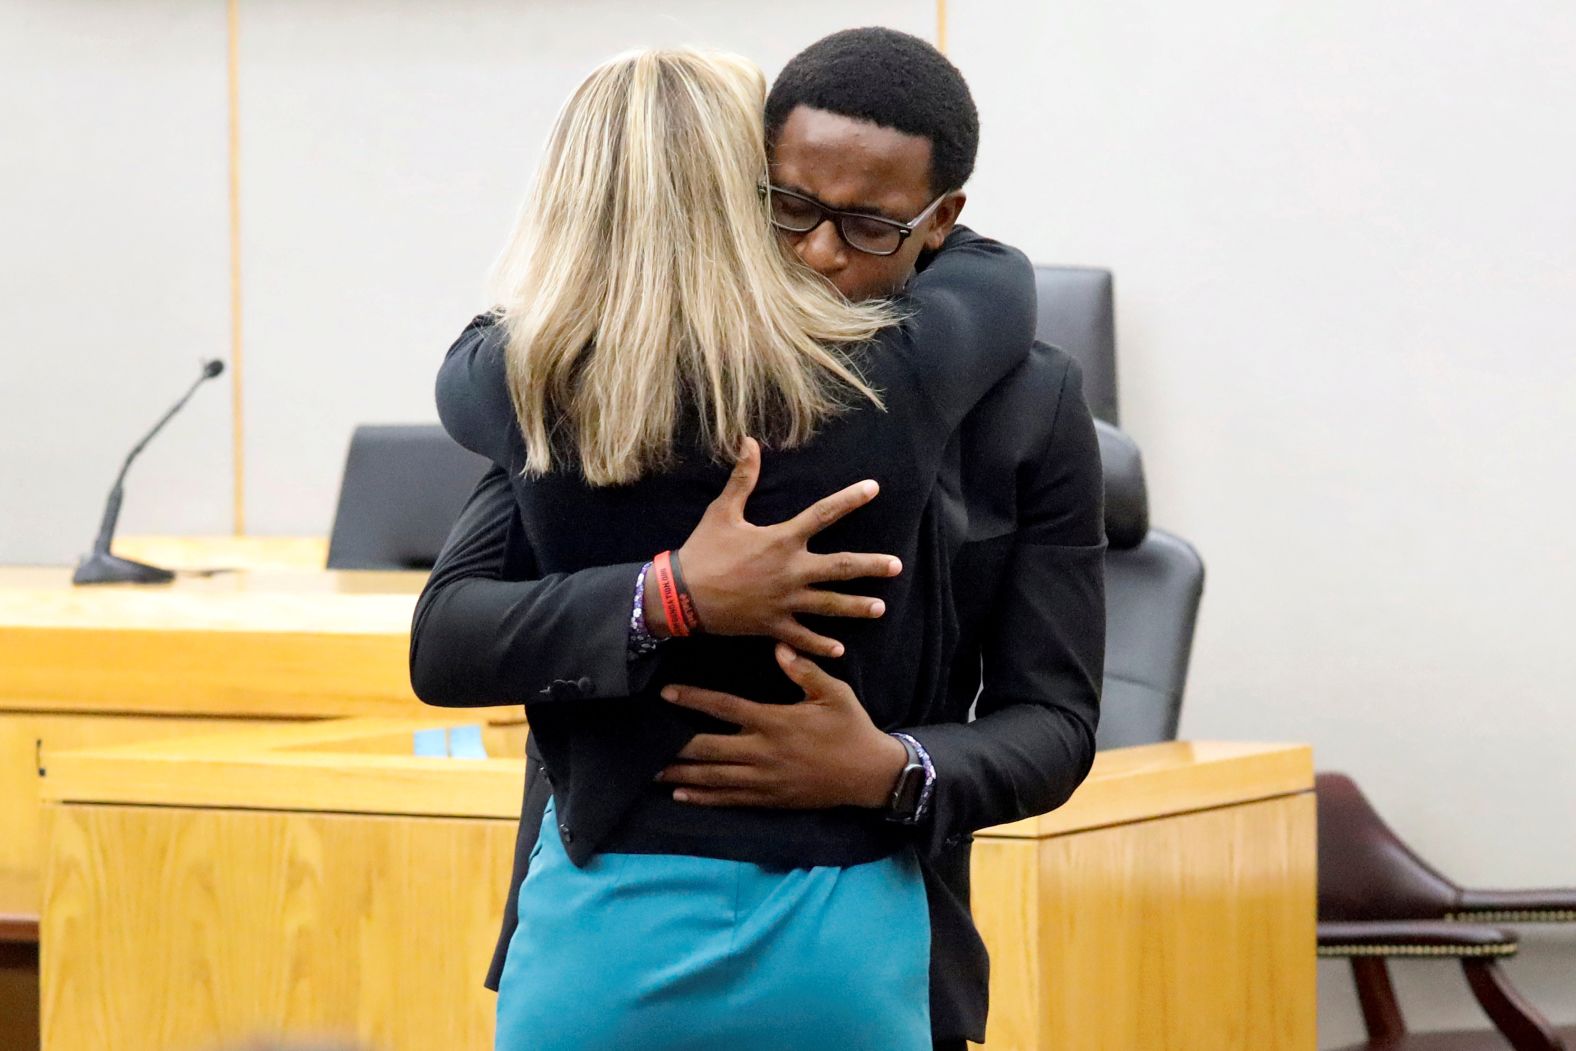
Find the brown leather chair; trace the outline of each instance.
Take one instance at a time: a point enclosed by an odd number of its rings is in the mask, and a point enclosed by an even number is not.
[[[1517,952],[1516,936],[1489,923],[1576,922],[1576,888],[1523,891],[1470,890],[1453,883],[1412,851],[1385,823],[1350,778],[1335,772],[1317,776],[1319,894],[1318,955],[1350,959],[1369,1041],[1342,1051],[1576,1051],[1576,1027],[1555,1028],[1511,986],[1497,962]],[[1388,972],[1388,958],[1422,957],[1458,960],[1476,1000],[1493,1022],[1496,1030],[1410,1034],[1402,1017]]]
[[[0,913],[0,1048],[39,1048],[39,986],[38,917]]]

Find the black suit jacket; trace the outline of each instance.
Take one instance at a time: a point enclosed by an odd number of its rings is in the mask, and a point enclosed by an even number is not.
[[[989,961],[969,913],[969,857],[973,831],[1051,810],[1069,798],[1092,764],[1104,651],[1102,478],[1097,443],[1075,363],[1061,351],[1037,344],[1027,360],[980,403],[949,447],[949,464],[936,495],[950,546],[951,592],[961,631],[942,721],[908,729],[931,753],[939,779],[928,819],[914,831],[926,881],[932,922],[931,1013],[935,1038],[984,1040]],[[418,694],[431,703],[454,706],[493,704],[532,695],[545,683],[589,678],[618,694],[641,672],[626,657],[627,626],[636,566],[615,566],[545,577],[535,565],[519,523],[508,477],[496,467],[483,478],[454,528],[417,606],[412,635],[412,675]],[[510,900],[489,983],[494,987],[514,924],[514,900],[551,790],[538,757],[530,760]]]

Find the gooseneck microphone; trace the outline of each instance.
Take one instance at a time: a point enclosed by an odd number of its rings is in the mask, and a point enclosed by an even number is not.
[[[126,458],[110,492],[99,532],[90,553],[80,561],[73,576],[73,583],[78,585],[113,583],[165,583],[173,580],[174,574],[170,571],[112,555],[110,551],[123,497],[123,483],[132,462],[168,422],[187,402],[203,383],[222,374],[225,364],[217,359],[203,363],[201,375],[176,403],[134,447]]]

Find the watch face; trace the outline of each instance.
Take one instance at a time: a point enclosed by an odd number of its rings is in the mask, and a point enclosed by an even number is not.
[[[922,765],[911,765],[904,768],[893,796],[893,810],[900,815],[912,815],[917,811],[924,784],[924,769]]]

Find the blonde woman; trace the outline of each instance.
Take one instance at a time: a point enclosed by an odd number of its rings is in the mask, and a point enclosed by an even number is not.
[[[670,683],[792,704],[837,675],[883,729],[920,723],[941,689],[948,637],[944,534],[930,500],[950,434],[982,395],[1026,356],[1034,324],[1032,271],[1022,255],[981,237],[938,255],[897,300],[854,306],[796,261],[775,235],[762,129],[763,77],[744,60],[681,50],[624,55],[595,71],[566,103],[499,273],[498,314],[477,320],[497,353],[477,355],[466,399],[439,407],[452,434],[511,471],[518,512],[539,576],[566,580],[591,573],[617,596],[614,621],[587,628],[628,637],[629,667],[600,684],[545,656],[528,712],[554,794],[517,901],[518,919],[499,990],[497,1047],[512,1049],[928,1048],[928,910],[908,827],[858,806],[810,810],[685,807],[653,779],[693,735],[725,726],[661,698]],[[773,643],[716,592],[689,592],[681,570],[709,507],[731,478],[750,522],[784,522],[828,492],[802,529],[822,551],[893,552],[904,571],[827,597],[827,614],[857,603],[866,616],[843,627],[841,652],[818,663]],[[569,615],[545,588],[521,609],[502,647]],[[889,237],[927,236],[934,203]],[[849,514],[879,487],[876,504]]]

